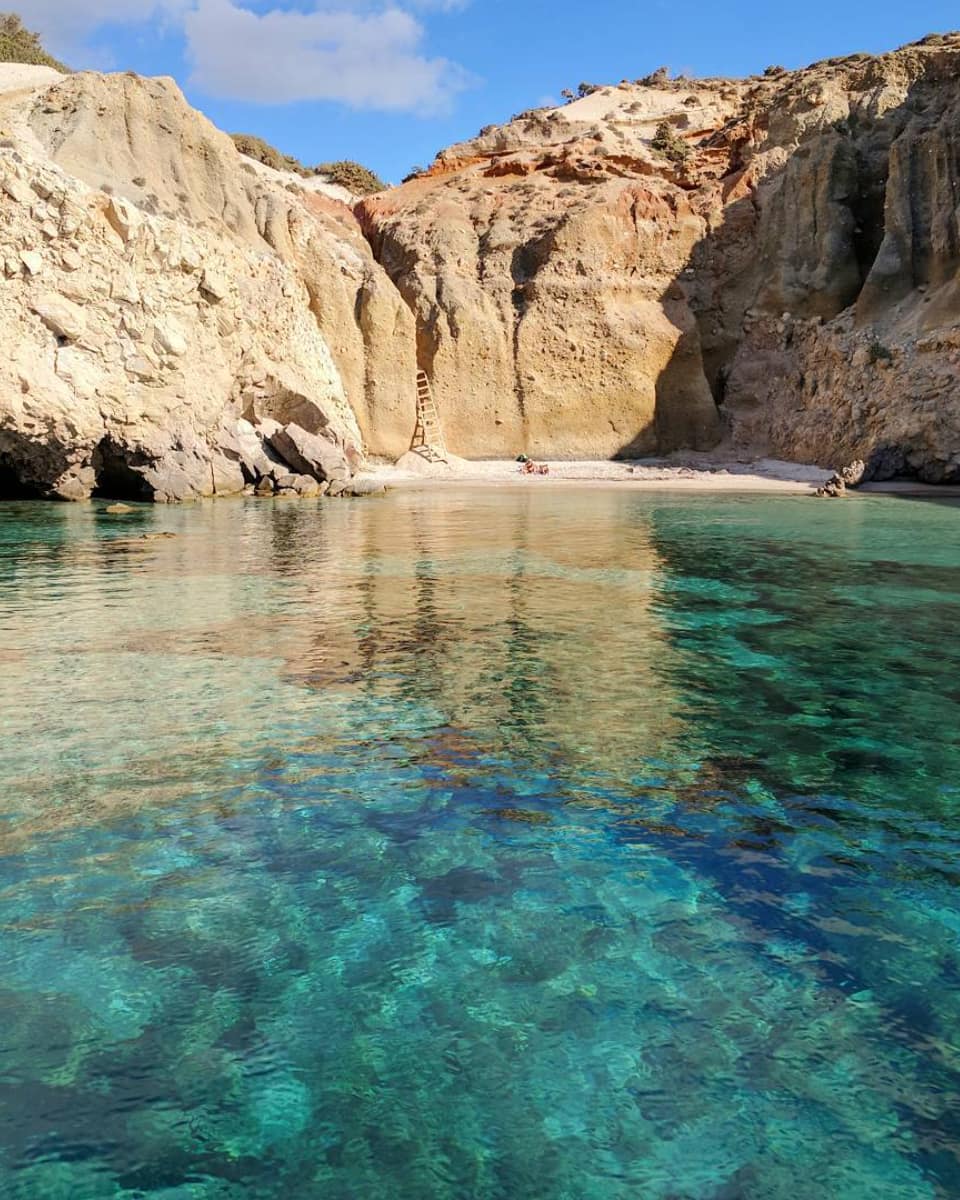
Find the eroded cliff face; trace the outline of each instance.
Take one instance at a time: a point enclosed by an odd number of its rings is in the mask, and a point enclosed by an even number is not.
[[[828,466],[862,457],[876,478],[906,473],[934,483],[960,479],[960,57],[960,38],[937,38],[874,60],[860,55],[786,78],[770,101],[751,114],[743,130],[722,130],[712,141],[719,145],[744,136],[742,168],[729,201],[692,258],[695,283],[690,295],[701,327],[705,358],[734,443]]]
[[[417,317],[419,362],[430,373],[452,444],[467,455],[607,456],[727,445],[830,466],[857,456],[937,482],[960,477],[958,234],[960,39],[947,35],[876,58],[860,55],[748,80],[667,81],[604,88],[563,108],[527,114],[442,154],[426,176],[362,203],[361,216],[376,253]],[[656,148],[664,124],[686,150],[672,155]]]
[[[489,133],[442,156],[428,176],[364,202],[359,209],[376,254],[417,317],[419,364],[431,377],[450,445],[470,457],[514,456],[521,451],[541,458],[589,458],[645,454],[682,447],[709,448],[721,438],[720,419],[703,370],[698,327],[679,281],[704,230],[704,216],[647,144],[658,119],[678,105],[674,97],[654,91],[643,97],[644,119],[632,119],[625,97],[603,94]],[[696,99],[698,120],[717,120],[720,111],[712,93]]]
[[[189,107],[171,80],[89,74],[63,77],[42,68],[5,67],[19,85],[0,94],[0,121],[7,136],[0,148],[0,234],[5,281],[0,297],[0,324],[8,351],[0,365],[0,491],[82,498],[96,491],[169,500],[240,491],[270,473],[276,483],[303,475],[303,463],[284,462],[270,443],[274,420],[331,443],[340,474],[349,475],[367,453],[397,456],[407,448],[414,419],[414,345],[412,316],[378,265],[349,208],[242,159],[230,140]]]
[[[450,451],[464,457],[599,458],[721,446],[832,466],[864,457],[875,474],[908,473],[934,482],[960,479],[960,38],[948,35],[875,58],[861,55],[747,80],[650,81],[601,89],[567,106],[528,113],[441,154],[427,175],[349,207],[314,184],[243,159],[228,138],[187,105],[173,81],[0,66],[0,328],[9,351],[0,364],[0,492],[83,498],[96,490],[174,499],[257,488],[290,491],[349,475],[368,455],[396,458],[408,448],[415,423],[416,369],[430,376]]]

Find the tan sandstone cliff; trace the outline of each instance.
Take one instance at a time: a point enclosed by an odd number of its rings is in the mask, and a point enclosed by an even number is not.
[[[95,490],[165,499],[257,489],[310,492],[317,483],[338,488],[366,455],[396,457],[407,449],[415,422],[415,372],[423,368],[432,381],[450,450],[462,456],[610,457],[725,446],[833,466],[862,456],[875,476],[906,472],[934,482],[960,478],[960,38],[946,35],[879,57],[860,55],[746,80],[650,80],[599,89],[569,105],[522,115],[440,155],[427,174],[350,207],[303,181],[251,162],[186,102],[172,81],[89,73],[65,77],[42,67],[0,66],[0,323],[7,352],[0,363],[0,491],[81,498]]]
[[[534,111],[441,154],[427,175],[362,203],[361,215],[377,255],[417,316],[419,360],[430,374],[454,446],[465,455],[529,454],[558,457],[643,454],[720,442],[829,466],[857,457],[871,459],[875,475],[905,471],[935,482],[960,477],[960,300],[956,286],[960,258],[960,36],[933,37],[883,57],[855,56],[747,80],[652,80],[601,89],[560,109]]]

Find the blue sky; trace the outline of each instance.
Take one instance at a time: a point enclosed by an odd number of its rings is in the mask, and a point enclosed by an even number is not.
[[[21,0],[19,10],[28,25],[43,32],[45,43],[74,66],[174,75],[194,104],[225,130],[255,133],[309,163],[338,158],[356,158],[395,182],[415,164],[428,164],[437,151],[523,109],[558,100],[561,89],[585,82],[610,83],[647,74],[661,65],[696,75],[751,74],[775,63],[794,68],[827,57],[861,51],[878,52],[960,24],[956,3],[818,0],[788,6],[754,0],[707,3],[702,0],[556,0],[555,4],[526,0],[208,0]]]

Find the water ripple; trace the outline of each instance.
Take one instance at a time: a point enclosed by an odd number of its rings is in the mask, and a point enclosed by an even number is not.
[[[870,498],[814,507],[799,498],[640,497],[627,490],[537,493],[519,490],[394,494],[381,502],[219,503],[109,515],[103,505],[0,505],[0,862],[0,1003],[0,1195],[18,1200],[357,1200],[547,1200],[824,1200],[940,1200],[960,1194],[960,910],[956,900],[960,755],[958,506]]]

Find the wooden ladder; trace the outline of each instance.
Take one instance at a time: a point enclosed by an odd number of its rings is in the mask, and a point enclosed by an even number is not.
[[[428,375],[423,371],[417,371],[417,381],[416,425],[411,445],[411,449],[429,462],[447,462],[447,453],[438,411],[433,397]]]

